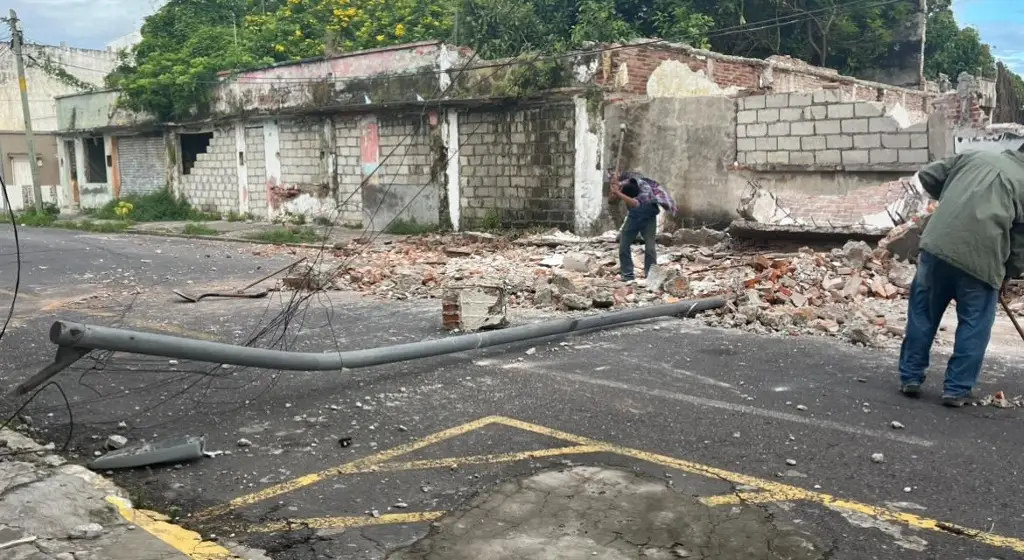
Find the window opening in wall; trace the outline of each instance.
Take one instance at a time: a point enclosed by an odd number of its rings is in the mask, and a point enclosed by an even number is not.
[[[182,160],[182,174],[189,175],[197,160],[199,154],[207,153],[208,148],[213,136],[212,132],[207,133],[189,134],[179,134],[181,148]]]
[[[93,137],[84,139],[86,162],[86,183],[105,183],[108,181],[107,174],[107,159],[105,151],[104,139],[101,137]]]

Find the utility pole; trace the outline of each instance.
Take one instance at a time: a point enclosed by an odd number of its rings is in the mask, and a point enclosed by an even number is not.
[[[28,152],[33,188],[34,205],[37,212],[42,214],[43,208],[40,180],[40,171],[37,162],[31,116],[22,51],[23,46],[20,23],[15,10],[11,8],[9,21],[12,37],[12,48],[15,58],[24,118],[25,135]]]

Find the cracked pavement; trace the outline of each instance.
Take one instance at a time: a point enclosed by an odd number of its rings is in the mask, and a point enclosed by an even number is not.
[[[1024,512],[1012,497],[1024,493],[1021,417],[1017,409],[975,408],[953,411],[938,406],[942,359],[936,359],[924,399],[908,401],[895,392],[895,354],[822,339],[755,336],[672,319],[550,340],[354,371],[284,374],[237,368],[219,369],[217,378],[200,374],[204,365],[116,355],[97,370],[84,363],[57,378],[73,403],[74,428],[67,460],[87,462],[111,432],[127,436],[131,443],[185,434],[207,434],[209,449],[231,453],[193,462],[113,473],[112,478],[148,509],[181,515],[180,522],[210,538],[238,540],[276,560],[450,558],[473,547],[457,529],[489,508],[510,517],[505,526],[482,522],[466,529],[522,557],[572,558],[560,544],[616,558],[656,557],[680,544],[695,558],[806,558],[907,560],[940,557],[972,559],[1019,558],[1012,544],[1024,537]],[[32,374],[53,355],[45,331],[55,317],[239,342],[280,310],[287,293],[256,301],[203,301],[199,305],[175,304],[168,290],[182,286],[240,286],[295,257],[235,244],[29,230],[22,241],[28,257],[17,326],[5,336],[2,347],[19,349],[0,369],[5,386]],[[443,336],[437,301],[380,302],[340,292],[315,298],[287,339],[293,349],[307,351],[366,348]],[[414,449],[377,467],[345,473],[330,470],[494,415],[664,457],[783,484],[894,512],[887,519],[802,499],[755,500],[755,489],[605,448],[546,456],[530,454],[575,445],[545,434],[493,423]],[[59,395],[46,391],[24,411],[34,419],[32,436],[61,445],[68,434],[69,420]],[[989,356],[981,392],[1024,393],[1015,354],[999,349]],[[198,514],[311,473],[325,473],[313,482],[272,496],[236,504],[218,516]],[[946,522],[1010,539],[1010,544],[909,525],[901,515]],[[577,489],[571,500],[559,494],[546,510],[530,502],[536,484],[554,480]],[[618,489],[646,489],[618,501],[585,492],[617,481]],[[677,508],[684,523],[660,523],[650,509]],[[757,552],[733,553],[710,545],[718,540]],[[735,497],[709,507],[700,498]],[[3,266],[0,283],[11,284],[11,270]],[[577,520],[542,523],[555,514]],[[789,552],[790,535],[804,543]]]

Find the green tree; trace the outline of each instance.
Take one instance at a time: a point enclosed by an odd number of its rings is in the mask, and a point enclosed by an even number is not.
[[[960,28],[952,11],[950,0],[933,0],[929,5],[929,10],[926,35],[925,58],[925,75],[930,79],[937,79],[940,72],[955,80],[962,71],[978,76],[995,78],[995,62],[990,46],[982,42],[978,30],[968,27]]]

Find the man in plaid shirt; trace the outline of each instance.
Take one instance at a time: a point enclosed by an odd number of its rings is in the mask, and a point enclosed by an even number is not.
[[[611,180],[610,201],[621,200],[629,207],[626,221],[621,232],[619,249],[620,275],[626,282],[635,280],[631,246],[638,233],[642,236],[645,243],[644,260],[645,277],[657,261],[656,238],[657,216],[663,208],[672,215],[678,214],[678,208],[672,197],[659,183],[636,172],[624,172]]]

